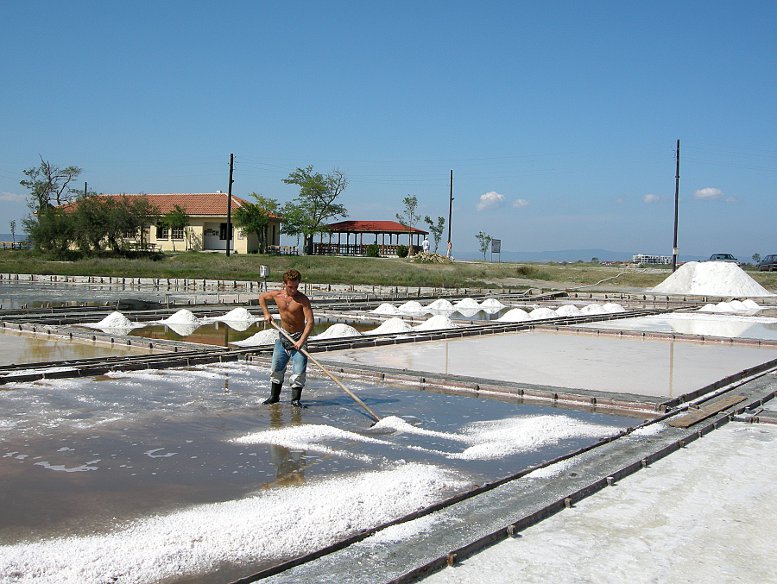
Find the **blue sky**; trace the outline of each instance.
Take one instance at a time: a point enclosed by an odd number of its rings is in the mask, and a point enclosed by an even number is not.
[[[408,193],[418,197],[421,214],[448,217],[449,173],[454,170],[453,253],[477,249],[477,231],[501,239],[503,252],[591,248],[671,255],[674,210],[675,140],[681,139],[679,256],[729,252],[748,260],[753,253],[777,253],[777,34],[777,3],[772,1],[592,2],[341,1],[128,2],[32,0],[0,4],[0,117],[0,233],[27,214],[22,171],[44,159],[60,166],[76,165],[85,169],[78,183],[100,192],[206,192],[227,189],[229,153],[235,153],[234,194],[260,193],[285,203],[297,193],[282,181],[294,168],[310,165],[323,172],[338,168],[351,179],[342,200],[352,219],[394,219]]]

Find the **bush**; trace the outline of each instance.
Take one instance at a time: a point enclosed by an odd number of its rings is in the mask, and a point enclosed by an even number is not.
[[[408,246],[404,245],[399,245],[397,248],[397,253],[398,257],[403,258],[407,257],[409,252],[409,250]]]
[[[375,257],[375,258],[379,257],[379,248],[378,244],[370,244],[366,246],[366,257]]]

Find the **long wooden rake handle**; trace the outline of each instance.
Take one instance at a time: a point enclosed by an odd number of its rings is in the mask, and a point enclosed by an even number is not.
[[[300,348],[299,350],[310,360],[314,363],[329,377],[359,405],[364,409],[375,422],[381,421],[377,414],[370,409],[361,399],[352,392],[336,377],[328,370],[305,349]],[[289,335],[287,331],[273,321],[270,324],[289,340],[293,343],[297,342]]]

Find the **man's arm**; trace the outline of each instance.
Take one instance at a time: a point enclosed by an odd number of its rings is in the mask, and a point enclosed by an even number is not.
[[[267,301],[273,299],[280,291],[268,291],[263,293],[259,297],[259,304],[264,314],[265,320],[269,322],[273,322],[273,318],[269,311],[267,304]]]
[[[295,344],[296,349],[300,349],[311,333],[314,327],[314,316],[310,302],[306,297],[306,300],[303,304],[303,312],[305,320],[305,327],[299,340]]]

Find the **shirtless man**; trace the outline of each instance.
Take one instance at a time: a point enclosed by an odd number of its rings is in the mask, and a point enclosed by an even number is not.
[[[306,379],[307,356],[301,351],[314,326],[314,317],[310,301],[298,288],[301,281],[301,274],[297,270],[291,269],[283,274],[283,289],[264,292],[259,297],[259,304],[263,311],[266,321],[272,322],[273,318],[268,309],[267,300],[273,300],[277,306],[281,319],[281,326],[294,339],[294,343],[281,334],[274,347],[270,377],[271,383],[271,395],[263,404],[273,404],[279,401],[286,368],[290,359],[292,363],[292,373],[290,377],[292,406],[301,407],[300,398]]]

